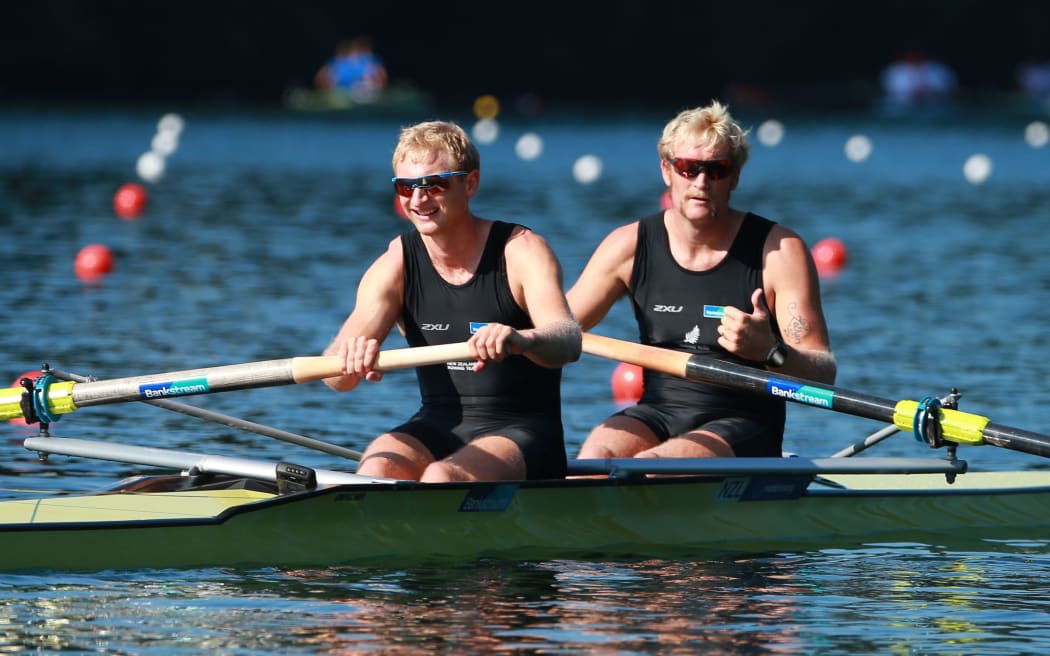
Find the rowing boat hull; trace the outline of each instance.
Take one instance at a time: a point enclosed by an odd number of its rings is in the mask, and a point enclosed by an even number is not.
[[[949,486],[939,474],[827,477],[845,487],[811,483],[804,477],[689,477],[608,479],[482,484],[379,483],[344,485],[287,495],[238,490],[111,494],[0,502],[0,570],[39,569],[86,570],[129,568],[187,568],[209,566],[290,567],[361,563],[399,563],[484,557],[523,559],[625,556],[635,557],[805,550],[879,542],[916,541],[928,542],[1047,539],[1050,535],[1050,472],[968,473]]]

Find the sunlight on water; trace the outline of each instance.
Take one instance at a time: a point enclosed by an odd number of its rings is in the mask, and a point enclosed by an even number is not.
[[[899,544],[756,557],[604,561],[497,562],[397,570],[345,567],[322,570],[216,570],[0,575],[0,651],[317,653],[521,650],[618,653],[699,652],[1008,654],[1039,651],[1049,638],[1045,623],[1050,546],[1044,541],[979,540],[965,548]],[[112,213],[115,190],[136,177],[135,162],[160,128],[155,114],[1,114],[0,266],[10,283],[0,287],[5,320],[0,342],[8,380],[45,362],[65,371],[108,378],[319,353],[353,305],[357,281],[368,264],[407,223],[394,214],[388,163],[399,125],[187,112],[141,218],[123,222]],[[788,224],[811,245],[833,236],[849,248],[848,267],[822,289],[842,387],[894,399],[962,391],[961,407],[1010,426],[1050,433],[1046,399],[1050,274],[1042,231],[1050,221],[1050,160],[1025,142],[1026,117],[971,124],[884,123],[863,116],[826,119],[746,117],[759,134],[734,204]],[[655,147],[665,116],[617,121],[517,121],[502,116],[494,140],[481,146],[484,176],[474,209],[482,216],[519,221],[544,234],[562,259],[567,284],[574,282],[594,247],[611,228],[657,210],[663,189]],[[416,409],[414,373],[401,370],[345,396],[311,384],[194,398],[195,405],[357,449]],[[349,469],[324,454],[139,404],[86,408],[52,426],[53,434]],[[26,496],[33,491],[95,491],[138,471],[129,465],[55,457],[45,464],[18,446],[32,429],[7,427],[0,497]],[[590,427],[613,411],[611,363],[587,357],[565,371],[565,420],[571,456]],[[793,405],[785,448],[825,457],[882,427],[863,420]],[[74,276],[73,259],[83,244],[106,243],[114,255],[114,272],[96,284],[83,284]],[[984,446],[960,450],[975,466],[1042,466],[1031,456]],[[876,456],[924,456],[930,450],[903,433],[879,445]],[[630,339],[635,328],[628,306],[620,303],[597,332]],[[963,166],[977,152],[992,163],[982,185],[967,182]]]

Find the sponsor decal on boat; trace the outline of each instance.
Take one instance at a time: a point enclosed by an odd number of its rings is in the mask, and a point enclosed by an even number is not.
[[[498,483],[487,485],[478,485],[468,490],[459,508],[459,512],[500,512],[505,511],[516,494],[519,487],[517,483]]]
[[[211,390],[206,378],[146,384],[139,385],[139,394],[144,399],[151,399],[206,393]]]
[[[798,402],[829,409],[833,408],[834,392],[829,390],[771,378],[767,385],[767,391],[770,395]]]
[[[731,477],[724,480],[715,497],[716,501],[760,501],[794,499],[799,498],[804,492],[810,483],[812,476],[751,476],[749,477]]]
[[[725,306],[705,305],[703,307],[703,316],[706,318],[720,319],[724,317],[725,311]]]

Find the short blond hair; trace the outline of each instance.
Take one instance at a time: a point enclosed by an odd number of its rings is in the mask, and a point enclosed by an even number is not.
[[[453,122],[441,121],[429,121],[402,128],[398,143],[393,153],[392,166],[396,169],[397,164],[407,159],[414,161],[425,159],[436,151],[449,155],[456,170],[472,171],[480,167],[480,156],[476,147],[462,128]]]
[[[673,157],[675,146],[686,139],[698,139],[704,146],[727,145],[735,169],[740,170],[748,160],[750,147],[747,137],[748,131],[741,127],[731,116],[726,106],[717,101],[712,101],[709,105],[685,110],[681,112],[665,126],[657,147],[661,159],[669,160]]]

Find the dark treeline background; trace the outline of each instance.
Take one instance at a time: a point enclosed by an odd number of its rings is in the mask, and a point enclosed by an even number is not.
[[[194,0],[176,2],[104,0],[42,0],[6,4],[0,15],[4,36],[0,41],[0,101],[7,104],[186,102],[199,104],[276,105],[287,88],[306,85],[340,39],[357,34],[371,35],[394,80],[412,81],[440,102],[459,102],[487,92],[506,97],[534,94],[547,103],[598,103],[607,108],[703,102],[720,95],[760,102],[833,107],[862,101],[876,91],[879,70],[906,49],[920,49],[952,66],[967,94],[1003,93],[1015,89],[1015,68],[1024,59],[1050,59],[1050,2],[1013,0],[893,1],[874,2],[742,0],[717,3],[637,0],[500,2],[393,0],[379,2]]]

